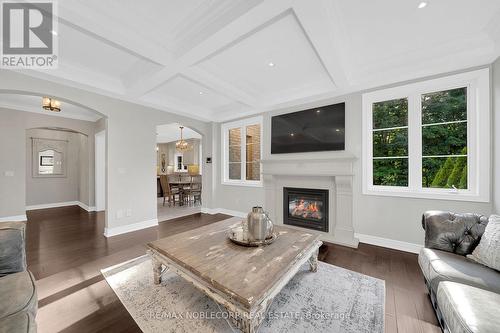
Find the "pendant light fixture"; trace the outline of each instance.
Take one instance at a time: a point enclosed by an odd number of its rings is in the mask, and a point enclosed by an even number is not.
[[[180,126],[180,130],[181,132],[180,136],[180,140],[176,142],[176,150],[180,152],[185,152],[191,150],[193,147],[188,142],[183,139],[183,131],[184,127],[182,126]]]

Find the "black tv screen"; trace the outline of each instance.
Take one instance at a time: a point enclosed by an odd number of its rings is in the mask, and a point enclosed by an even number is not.
[[[271,154],[324,151],[345,150],[345,102],[306,110],[272,117],[272,121],[271,136],[272,136],[271,149]]]

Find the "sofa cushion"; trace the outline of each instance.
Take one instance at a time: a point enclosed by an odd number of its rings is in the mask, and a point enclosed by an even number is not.
[[[26,270],[25,245],[25,222],[2,222],[0,225],[0,277],[9,274],[19,272]]]
[[[419,262],[424,276],[430,284],[433,291],[436,292],[440,282],[445,281],[459,282],[499,293],[500,293],[500,273],[492,269],[466,258],[466,257],[443,251],[431,249],[423,249],[419,255]]]
[[[31,313],[23,312],[19,312],[15,314],[2,319],[0,319],[0,333],[36,333],[36,322],[34,317]]]
[[[496,215],[491,215],[487,226],[478,246],[476,247],[471,255],[467,257],[477,262],[485,265],[496,270],[500,271],[500,216]]]
[[[470,286],[452,282],[444,282],[439,285],[437,292],[437,300],[441,314],[449,331],[455,333],[468,333],[472,332],[485,333],[495,333],[499,332],[500,322],[500,295],[492,292]]]
[[[17,273],[11,274],[0,278],[0,293],[1,297],[0,308],[0,318],[4,318],[20,312],[30,313],[34,317],[36,316],[37,308],[37,297],[34,276],[28,271],[25,271]]]

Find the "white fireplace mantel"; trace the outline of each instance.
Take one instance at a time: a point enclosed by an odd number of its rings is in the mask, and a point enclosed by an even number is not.
[[[283,187],[312,188],[329,190],[329,232],[322,232],[293,226],[289,227],[319,234],[321,239],[328,242],[354,247],[358,247],[358,240],[354,236],[352,216],[353,202],[352,194],[353,172],[353,164],[356,160],[355,156],[347,153],[340,156],[318,159],[272,159],[262,160],[262,170],[265,193],[265,208],[269,213],[274,223],[278,225],[283,225]]]

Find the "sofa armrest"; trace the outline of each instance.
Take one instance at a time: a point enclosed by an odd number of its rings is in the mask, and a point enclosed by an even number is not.
[[[0,222],[0,277],[10,274],[26,270],[25,235],[26,222]]]
[[[454,253],[462,255],[470,254],[478,244],[488,222],[488,217],[478,214],[469,213],[459,214],[443,211],[426,211],[422,217],[422,226],[425,231],[425,247]]]

